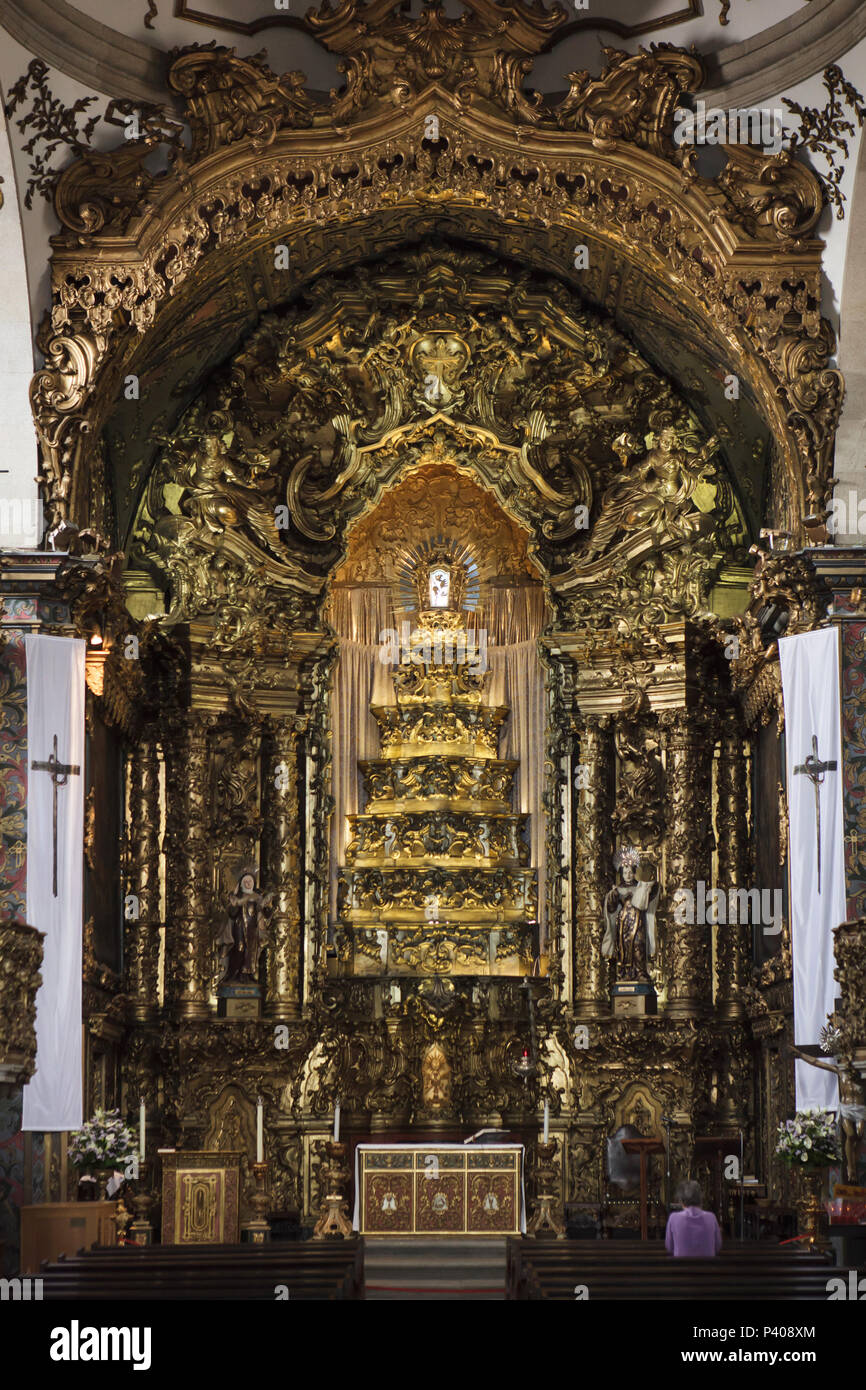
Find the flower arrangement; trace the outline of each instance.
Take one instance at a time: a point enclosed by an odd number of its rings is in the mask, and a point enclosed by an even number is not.
[[[794,1118],[778,1126],[775,1154],[793,1167],[805,1165],[806,1171],[818,1169],[840,1161],[841,1151],[834,1111],[797,1111]]]
[[[92,1119],[86,1122],[81,1129],[73,1132],[68,1154],[73,1165],[84,1170],[109,1169],[121,1169],[129,1162],[137,1151],[134,1136],[131,1130],[123,1121],[118,1110],[108,1112],[102,1109],[97,1109]]]

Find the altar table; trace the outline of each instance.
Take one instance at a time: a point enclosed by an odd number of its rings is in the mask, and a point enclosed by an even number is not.
[[[447,1235],[498,1236],[526,1233],[523,1181],[523,1146],[519,1144],[476,1145],[457,1143],[427,1144],[361,1144],[356,1148],[354,1228],[364,1235]]]

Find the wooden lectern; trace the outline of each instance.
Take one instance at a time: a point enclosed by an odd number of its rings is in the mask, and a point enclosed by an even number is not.
[[[623,1150],[630,1154],[638,1154],[640,1161],[640,1206],[641,1240],[648,1240],[648,1215],[647,1210],[648,1200],[647,1162],[650,1155],[665,1152],[665,1145],[659,1138],[623,1138],[621,1142]]]

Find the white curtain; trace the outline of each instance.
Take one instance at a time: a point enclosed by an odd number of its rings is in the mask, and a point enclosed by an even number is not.
[[[336,897],[339,868],[345,861],[345,849],[348,842],[348,816],[361,810],[362,782],[358,767],[358,759],[377,756],[379,749],[378,727],[370,711],[370,703],[385,703],[393,699],[393,689],[388,690],[386,669],[378,659],[381,648],[380,632],[391,624],[389,591],[376,587],[367,586],[333,590],[328,616],[340,639],[340,649],[334,675],[331,704],[332,756],[332,793],[334,805],[330,829],[330,922],[336,922]]]
[[[538,911],[541,943],[546,942],[546,819],[543,810],[546,703],[543,668],[538,654],[537,641],[533,639],[492,648],[488,651],[491,673],[488,684],[490,704],[507,704],[511,709],[500,742],[500,757],[519,760],[514,785],[514,808],[518,813],[531,815],[528,828],[531,865],[538,871]]]
[[[85,643],[81,640],[42,636],[25,637],[27,677],[28,767],[27,841],[27,922],[46,935],[43,943],[42,982],[36,997],[36,1072],[24,1090],[22,1130],[55,1131],[78,1129],[82,1122],[82,940],[83,864]],[[76,768],[57,789],[56,857],[56,894],[54,882],[54,781],[49,772],[31,765],[57,757],[55,762]]]
[[[360,585],[333,588],[327,617],[340,638],[340,653],[335,672],[331,703],[333,811],[330,840],[331,923],[336,923],[336,885],[348,838],[348,816],[361,810],[362,784],[357,765],[359,759],[379,756],[378,726],[369,712],[370,705],[395,703],[390,667],[379,660],[384,631],[399,630],[403,614],[394,615],[388,586]],[[544,620],[544,597],[540,586],[499,587],[488,592],[483,612],[476,615],[476,626],[486,628],[489,672],[485,695],[488,704],[507,704],[511,709],[500,744],[500,757],[520,760],[514,788],[514,809],[531,815],[529,830],[530,863],[538,871],[541,938],[545,940],[545,829],[541,803],[544,771],[545,707],[544,675],[535,642]]]
[[[833,1007],[835,995],[833,929],[846,919],[840,711],[840,632],[834,627],[780,639],[779,648],[785,717],[787,792],[789,821],[790,908],[794,983],[794,1040],[797,1045],[815,1045]],[[833,1074],[798,1060],[795,1064],[797,1109],[837,1107],[837,1080]],[[804,769],[807,757],[814,757],[816,749],[819,762],[836,764],[824,771],[817,792],[818,815],[816,811],[816,787]],[[821,870],[818,882],[819,849]]]

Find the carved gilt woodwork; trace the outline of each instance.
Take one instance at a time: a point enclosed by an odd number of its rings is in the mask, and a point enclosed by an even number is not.
[[[763,521],[800,536],[803,514],[826,504],[841,388],[832,329],[821,316],[820,182],[796,157],[732,145],[712,179],[672,140],[673,112],[701,89],[700,57],[663,43],[633,54],[605,48],[602,74],[573,73],[560,100],[527,87],[533,60],[568,19],[564,9],[468,0],[459,18],[428,4],[416,18],[390,0],[340,0],[297,21],[342,60],[343,86],[327,95],[226,48],[194,46],[175,54],[167,78],[191,142],[153,117],[139,142],[75,159],[56,184],[51,311],[31,392],[51,536],[84,552],[63,582],[80,632],[105,629],[107,659],[91,663],[92,690],[128,742],[125,888],[139,907],[126,921],[125,981],[101,981],[123,1019],[126,1096],[144,1094],[164,1142],[250,1153],[255,1096],[264,1097],[273,1207],[313,1216],[323,1202],[322,1148],[336,1102],[355,1136],[429,1124],[512,1126],[530,1140],[546,1095],[561,1145],[563,1197],[600,1201],[602,1144],[618,1123],[674,1117],[673,1158],[685,1174],[693,1136],[748,1121],[748,1035],[777,1035],[788,1006],[785,954],[772,979],[750,980],[745,940],[678,921],[670,906],[676,887],[747,872],[745,738],[779,701],[768,609],[787,613],[790,632],[819,622],[823,592],[795,555],[765,556],[743,618],[719,623],[712,611],[716,585],[742,585],[750,537]],[[488,705],[469,671],[399,671],[394,704],[374,707],[382,754],[360,762],[367,803],[351,820],[336,932],[329,935],[330,689],[338,648],[325,605],[342,584],[398,585],[419,537],[445,548],[472,533],[482,585],[543,584],[551,618],[540,639],[545,670],[546,974],[533,978],[538,887],[512,797],[517,762],[497,757],[508,709]],[[604,888],[615,850],[634,842],[659,865],[657,1017],[613,1018],[610,967],[601,954]],[[218,914],[233,875],[249,863],[276,898],[262,963],[263,1017],[229,1021],[216,1018]],[[644,344],[636,308],[737,376],[758,431],[737,439]],[[138,373],[156,402],[123,414],[122,382]],[[127,591],[153,603],[149,617],[133,624],[119,589],[124,547]],[[755,477],[769,476],[769,515],[756,515]],[[140,637],[141,660],[123,660],[123,638]],[[738,661],[721,656],[731,629],[741,638]]]

